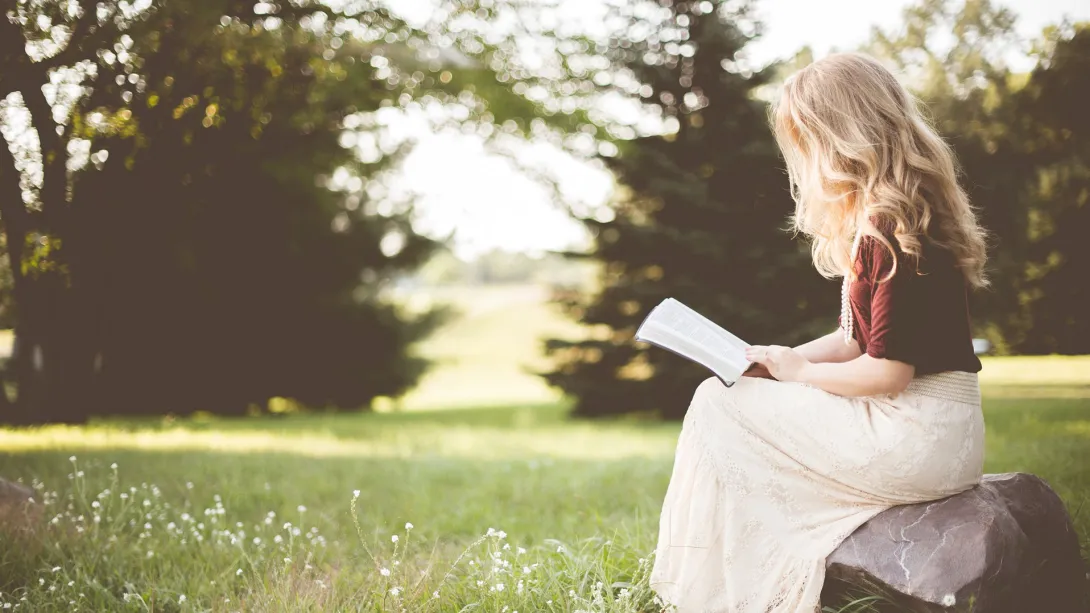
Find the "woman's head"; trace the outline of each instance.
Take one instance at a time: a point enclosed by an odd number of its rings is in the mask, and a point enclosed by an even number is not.
[[[868,56],[847,53],[831,55],[810,65],[788,78],[772,111],[773,130],[786,161],[796,208],[794,219],[795,229],[811,237],[815,267],[827,277],[851,274],[850,249],[857,228],[893,249],[873,224],[876,219],[888,223],[901,250],[910,257],[920,257],[923,237],[952,253],[969,283],[977,287],[985,284],[983,269],[986,257],[984,237],[964,191],[958,185],[953,151],[923,119],[915,100],[886,68]]]

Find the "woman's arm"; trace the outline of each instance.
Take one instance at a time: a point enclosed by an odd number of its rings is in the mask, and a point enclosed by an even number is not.
[[[850,361],[842,363],[809,363],[800,369],[796,381],[809,384],[831,393],[843,396],[868,396],[882,394],[897,394],[905,390],[914,375],[915,367],[909,364],[893,360],[872,357],[864,354]]]
[[[795,351],[812,363],[838,363],[850,361],[862,355],[858,343],[853,339],[849,345],[844,342],[844,332],[840,328],[824,336],[794,348]]]
[[[841,363],[850,361],[860,356],[861,352],[857,342],[853,339],[851,344],[844,344],[843,330],[839,329],[819,338],[794,348],[794,350],[811,363]],[[755,363],[750,369],[743,373],[743,376],[774,379],[772,374],[763,364]]]
[[[913,378],[915,370],[914,366],[898,361],[861,355],[849,361],[838,363],[812,363],[792,348],[775,346],[752,346],[747,351],[747,359],[762,364],[777,380],[799,382],[809,384],[831,393],[843,396],[868,396],[882,394],[896,394],[902,392]]]

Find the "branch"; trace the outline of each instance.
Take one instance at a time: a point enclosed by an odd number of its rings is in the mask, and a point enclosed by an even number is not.
[[[107,17],[104,22],[99,23],[97,15],[97,2],[93,0],[81,0],[80,5],[83,13],[74,25],[68,43],[63,50],[53,56],[35,64],[43,77],[47,75],[48,71],[58,68],[72,65],[84,59],[93,59],[87,56],[87,48],[93,51],[103,47],[120,36],[122,29],[112,15]]]
[[[41,86],[22,89],[21,91],[26,107],[29,112],[32,128],[38,133],[43,169],[42,187],[40,193],[42,213],[48,229],[49,224],[66,204],[67,198],[67,165],[68,155],[65,138],[57,133],[58,124],[52,119],[52,107],[46,98]]]

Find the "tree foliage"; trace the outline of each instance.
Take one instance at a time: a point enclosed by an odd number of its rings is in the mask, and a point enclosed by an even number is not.
[[[9,118],[20,109],[30,120],[24,131],[5,124],[6,147],[0,147],[0,205],[11,272],[16,348],[4,374],[17,397],[1,396],[0,416],[18,421],[75,421],[95,413],[209,410],[236,413],[282,395],[312,406],[365,407],[375,395],[398,395],[413,384],[425,365],[409,348],[438,321],[435,313],[410,318],[383,299],[385,281],[422,261],[433,245],[410,230],[411,203],[382,200],[383,171],[397,151],[380,143],[379,157],[360,157],[351,144],[376,123],[376,112],[420,97],[437,106],[459,104],[476,113],[489,105],[465,91],[480,70],[471,62],[441,76],[449,61],[430,52],[436,32],[415,30],[370,2],[342,3],[336,13],[320,4],[217,2],[14,3],[0,20],[0,89]],[[523,98],[495,94],[490,117],[500,117]]]
[[[635,23],[630,30],[655,32],[643,39],[616,41],[613,61],[630,70],[643,86],[641,96],[661,108],[664,133],[622,142],[619,156],[606,159],[623,187],[612,221],[587,221],[597,239],[593,257],[602,262],[601,291],[591,296],[566,296],[566,309],[590,330],[590,338],[577,342],[550,340],[549,349],[560,365],[547,379],[577,398],[576,412],[585,416],[651,410],[673,418],[682,414],[695,385],[709,374],[701,367],[632,340],[635,329],[651,308],[667,296],[677,298],[751,342],[796,343],[835,327],[837,289],[812,271],[807,250],[783,230],[793,205],[776,146],[767,126],[766,105],[754,93],[768,82],[770,72],[752,72],[745,66],[743,49],[755,32],[745,3],[719,4],[678,2],[650,14],[653,23]]]

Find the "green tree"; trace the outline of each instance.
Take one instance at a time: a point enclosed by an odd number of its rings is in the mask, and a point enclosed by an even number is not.
[[[1011,101],[1013,112],[1019,120],[1015,130],[1020,148],[1033,163],[1023,168],[1024,187],[1019,193],[1027,215],[1019,237],[1027,246],[1021,268],[1019,316],[1030,325],[1014,347],[1019,352],[1079,354],[1090,352],[1090,286],[1086,279],[1090,264],[1090,247],[1084,234],[1090,226],[1090,119],[1086,111],[1086,101],[1090,95],[1090,24],[1082,24],[1067,30],[1056,28],[1051,31],[1040,62],[1025,85]]]
[[[613,221],[586,221],[597,240],[591,257],[602,262],[601,290],[589,297],[576,294],[562,297],[568,313],[587,326],[591,337],[583,341],[551,340],[547,348],[559,365],[546,379],[577,398],[575,413],[588,416],[649,410],[674,419],[683,415],[695,384],[710,375],[704,369],[661,350],[648,348],[631,340],[636,328],[652,307],[666,297],[675,297],[751,342],[793,344],[827,332],[836,325],[838,290],[813,271],[807,250],[782,230],[793,205],[777,148],[768,127],[766,105],[754,93],[768,82],[774,68],[756,73],[746,66],[744,48],[758,29],[745,2],[678,2],[645,12],[613,42],[608,53],[618,70],[628,70],[640,84],[643,100],[660,109],[665,132],[620,143],[619,155],[605,159],[622,186]],[[633,41],[630,32],[651,32]]]

